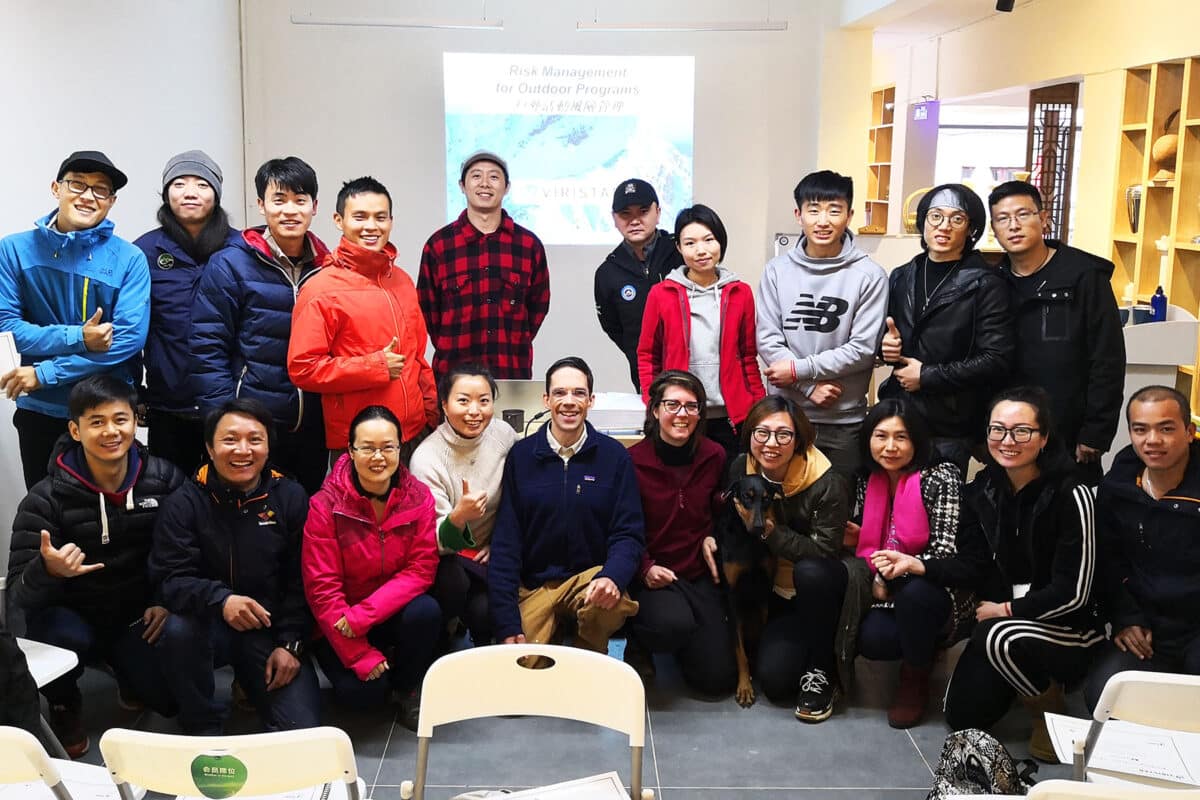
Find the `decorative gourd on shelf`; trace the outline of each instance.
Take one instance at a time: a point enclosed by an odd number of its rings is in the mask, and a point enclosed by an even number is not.
[[[1162,184],[1172,181],[1175,177],[1175,169],[1178,146],[1178,134],[1171,132],[1172,124],[1177,120],[1180,110],[1176,109],[1167,117],[1163,127],[1163,134],[1153,141],[1151,152],[1151,157],[1155,165],[1159,168],[1157,173],[1150,179],[1154,184]]]

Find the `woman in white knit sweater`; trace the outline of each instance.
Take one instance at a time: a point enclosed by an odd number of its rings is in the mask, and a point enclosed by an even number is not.
[[[490,644],[492,639],[486,580],[492,527],[500,502],[501,482],[506,456],[518,437],[507,423],[492,424],[497,385],[489,370],[480,364],[462,364],[451,369],[439,382],[438,393],[445,420],[416,449],[409,464],[412,474],[429,486],[436,503],[438,543],[441,557],[432,593],[441,606],[445,620],[460,618],[467,626],[474,645]]]

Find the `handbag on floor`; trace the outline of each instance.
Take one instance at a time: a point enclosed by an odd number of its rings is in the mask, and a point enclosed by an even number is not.
[[[945,741],[934,777],[934,784],[926,800],[942,800],[952,795],[973,794],[1025,795],[1034,782],[1037,764],[1031,760],[1017,761],[996,738],[977,728],[952,732]]]

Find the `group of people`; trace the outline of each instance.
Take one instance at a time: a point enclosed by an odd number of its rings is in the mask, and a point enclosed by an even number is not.
[[[602,653],[623,629],[626,659],[649,679],[656,654],[674,656],[693,690],[753,703],[753,686],[809,723],[827,719],[852,681],[856,655],[902,662],[888,723],[907,728],[924,718],[937,651],[966,637],[945,701],[951,727],[990,727],[1019,696],[1034,713],[1033,753],[1052,758],[1041,714],[1062,707],[1064,687],[1086,678],[1090,703],[1109,674],[1133,667],[1200,672],[1200,553],[1188,542],[1200,498],[1189,401],[1169,387],[1145,387],[1125,407],[1132,442],[1104,477],[1098,459],[1110,447],[1120,414],[1125,354],[1108,262],[1042,236],[1046,218],[1035,186],[1005,182],[989,196],[992,229],[1007,254],[997,268],[974,249],[989,220],[981,199],[959,183],[933,188],[917,206],[922,252],[889,275],[854,244],[852,181],[828,170],[804,176],[794,191],[799,244],[767,265],[757,292],[723,265],[729,236],[715,210],[699,204],[679,212],[673,235],[659,229],[659,201],[651,184],[635,178],[615,188],[612,215],[623,240],[596,271],[595,300],[602,329],[623,351],[646,407],[643,439],[628,449],[587,422],[595,380],[583,358],[561,357],[545,373],[546,426],[525,438],[494,418],[498,378],[530,378],[533,339],[549,308],[548,270],[541,243],[502,209],[509,169],[498,155],[480,150],[461,164],[466,211],[425,243],[416,284],[397,266],[388,189],[368,176],[344,184],[333,217],[343,236],[332,251],[309,231],[317,203],[316,173],[298,157],[268,160],[254,178],[265,226],[234,231],[220,205],[221,169],[200,150],[175,155],[164,169],[159,227],[128,245],[105,218],[127,178],[99,151],[66,158],[50,188],[59,205],[30,231],[0,239],[0,330],[12,331],[23,365],[0,378],[12,399],[28,493],[14,520],[8,596],[25,613],[28,636],[78,652],[80,667],[43,688],[54,729],[73,756],[88,749],[77,680],[86,663],[112,667],[122,705],[177,715],[186,733],[217,733],[225,716],[213,669],[231,664],[237,690],[273,730],[319,723],[318,664],[341,704],[370,709],[396,697],[404,724],[415,729],[422,673],[459,623],[474,644],[568,641]],[[759,573],[731,600],[724,562],[752,534],[771,557]],[[773,495],[761,521],[729,492],[745,475],[762,477]],[[886,363],[893,372],[868,406],[872,370]],[[143,402],[149,446],[134,441]],[[987,466],[964,488],[971,456]]]

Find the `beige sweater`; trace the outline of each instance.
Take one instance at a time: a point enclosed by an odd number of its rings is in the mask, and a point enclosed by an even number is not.
[[[442,422],[435,431],[420,444],[411,458],[410,471],[429,487],[435,500],[438,531],[462,496],[462,481],[466,479],[472,492],[486,489],[488,498],[484,517],[469,524],[471,536],[480,547],[489,541],[500,501],[502,478],[506,455],[519,437],[510,425],[494,418],[483,433],[472,439],[462,437],[446,422]],[[439,536],[439,548],[443,555],[454,551],[442,545]]]

